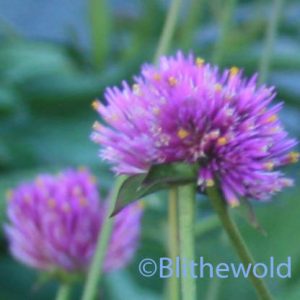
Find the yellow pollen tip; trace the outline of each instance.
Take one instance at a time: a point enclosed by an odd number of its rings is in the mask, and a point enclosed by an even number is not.
[[[89,179],[90,183],[95,184],[96,184],[97,181],[95,176],[90,176]]]
[[[24,197],[24,202],[29,203],[33,202],[32,201],[32,197],[28,194],[27,193]]]
[[[209,187],[213,187],[215,183],[214,184],[214,180],[210,179],[209,178],[206,182],[206,186]]]
[[[140,86],[139,84],[133,84],[132,89],[134,94],[138,96],[141,96],[142,95],[141,91]]]
[[[265,169],[271,171],[274,169],[274,163],[272,162],[268,162],[264,164]]]
[[[183,139],[190,135],[190,133],[186,130],[181,128],[181,129],[178,130],[177,135],[180,139]]]
[[[78,169],[79,172],[86,172],[87,170],[87,168],[86,167],[82,165],[83,166],[79,166]]]
[[[100,107],[101,103],[97,100],[94,100],[92,103],[92,107],[95,111],[96,110]]]
[[[88,203],[86,198],[82,197],[80,199],[79,197],[79,202],[80,206],[87,206]]]
[[[219,146],[223,146],[223,145],[227,144],[228,141],[226,137],[220,137],[219,139],[218,137],[217,143]]]
[[[48,207],[53,208],[55,208],[56,204],[56,201],[55,200],[51,198],[52,199],[49,199],[47,203],[48,205]]]
[[[12,190],[7,190],[6,193],[6,198],[9,202],[12,198],[13,194]]]
[[[156,81],[160,81],[161,79],[161,75],[157,73],[155,73],[153,77],[154,80]]]
[[[275,115],[272,115],[267,118],[267,122],[270,123],[271,123],[277,120],[277,115],[273,114]]]
[[[137,84],[133,84],[132,89],[135,91],[139,91],[140,90],[140,86]]]
[[[235,208],[239,206],[240,205],[239,201],[235,198],[229,200],[229,204],[231,208]]]
[[[232,77],[238,74],[239,72],[239,68],[238,68],[234,66],[232,68],[231,66],[230,73],[231,78]]]
[[[288,155],[289,162],[291,163],[295,163],[299,161],[300,153],[298,152],[290,152]]]
[[[95,130],[100,130],[102,126],[97,120],[95,123],[94,121],[93,128]]]
[[[75,186],[73,189],[74,196],[75,195],[81,195],[82,194],[82,190],[80,186]]]
[[[41,188],[44,187],[44,184],[42,179],[41,178],[37,178],[35,181],[35,183],[37,186]]]
[[[155,115],[159,115],[160,113],[160,108],[156,107],[153,108],[153,112]]]
[[[215,86],[215,91],[219,92],[222,91],[222,85],[220,84],[215,84],[214,88]]]
[[[168,78],[168,82],[170,86],[175,86],[177,83],[177,79],[174,77],[172,76]]]
[[[147,204],[144,199],[140,199],[138,203],[137,202],[137,207],[138,205],[140,209],[146,209],[144,208],[148,205]]]
[[[70,205],[68,203],[64,203],[62,206],[62,210],[65,212],[69,212],[70,210]]]
[[[196,65],[200,67],[201,66],[204,64],[205,60],[202,58],[201,57],[197,57],[196,60]]]

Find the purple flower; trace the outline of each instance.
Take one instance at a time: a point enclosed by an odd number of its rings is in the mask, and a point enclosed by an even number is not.
[[[293,139],[289,139],[277,115],[283,104],[270,105],[275,96],[274,87],[257,86],[256,74],[249,79],[243,77],[242,71],[235,67],[221,72],[214,66],[207,64],[200,58],[195,59],[192,54],[186,57],[180,52],[174,57],[162,57],[158,66],[148,65],[143,66],[140,76],[134,77],[134,84],[130,87],[127,82],[122,82],[122,88],[113,87],[107,89],[105,96],[108,105],[104,105],[97,101],[93,105],[108,126],[95,122],[92,140],[104,146],[101,152],[101,157],[111,162],[116,173],[133,174],[146,172],[153,164],[179,162],[199,163],[198,185],[203,191],[208,186],[213,186],[216,178],[228,203],[232,205],[238,205],[238,197],[248,197],[260,200],[270,199],[271,195],[292,184],[292,180],[288,179],[277,168],[297,161],[300,155],[296,152],[288,152],[298,143]]]
[[[58,269],[68,272],[76,272],[85,271],[88,267],[94,252],[96,245],[98,233],[103,223],[107,205],[104,201],[100,201],[95,179],[87,170],[68,170],[56,176],[46,175],[39,176],[34,182],[22,184],[8,194],[8,214],[9,224],[5,224],[5,231],[9,241],[12,255],[22,262],[32,267],[47,271],[52,271]],[[104,271],[109,271],[126,265],[132,257],[137,247],[140,231],[140,222],[142,211],[139,204],[133,204],[116,216],[111,238],[104,264]]]

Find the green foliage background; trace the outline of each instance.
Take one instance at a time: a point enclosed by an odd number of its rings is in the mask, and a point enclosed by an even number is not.
[[[95,97],[101,98],[106,85],[118,85],[123,78],[130,81],[143,62],[152,60],[164,20],[167,6],[158,0],[140,1],[140,10],[133,14],[123,13],[118,7],[96,3],[101,8],[98,17],[91,13],[91,28],[94,33],[90,52],[84,51],[74,42],[63,44],[48,41],[28,40],[1,25],[0,64],[0,222],[5,221],[5,191],[22,181],[32,179],[38,172],[55,172],[63,168],[86,165],[97,175],[102,194],[106,194],[113,181],[113,176],[97,156],[98,147],[89,140],[92,124],[98,117],[92,110],[90,104]],[[219,60],[222,67],[239,66],[249,74],[258,71],[264,45],[266,26],[273,1],[237,1],[228,35],[220,46],[220,24],[226,1],[202,1],[185,1],[171,51],[182,48],[186,51],[191,50],[208,61],[212,59],[215,47],[221,47]],[[298,165],[285,170],[297,179],[295,187],[280,194],[271,203],[254,205],[257,217],[268,236],[264,236],[255,230],[234,210],[237,221],[258,262],[268,262],[271,255],[277,262],[286,261],[288,255],[292,257],[293,274],[291,279],[267,279],[268,283],[276,299],[300,300],[300,249],[299,236],[300,220],[299,181],[300,175]],[[144,257],[158,258],[166,255],[166,208],[165,193],[147,197],[142,240],[135,259],[128,268],[105,276],[101,293],[106,300],[140,299],[149,300],[163,299],[165,281],[156,277],[144,279],[138,272],[138,262]],[[285,1],[271,59],[271,69],[267,82],[276,85],[278,90],[278,101],[283,99],[286,103],[281,116],[290,133],[299,138],[300,98],[300,3],[296,0]],[[9,255],[6,240],[1,232],[0,237],[0,300],[20,300],[53,299],[57,285],[53,282],[39,284],[36,272],[14,261]],[[222,230],[216,225],[203,232],[202,228],[213,213],[207,199],[198,199],[197,219],[199,232],[197,239],[197,256],[204,256],[206,261],[216,264],[223,262],[238,262]],[[215,300],[238,299],[251,300],[256,298],[250,283],[244,279],[226,279],[220,280],[198,279],[199,299]],[[79,299],[80,282],[75,290],[73,299]]]

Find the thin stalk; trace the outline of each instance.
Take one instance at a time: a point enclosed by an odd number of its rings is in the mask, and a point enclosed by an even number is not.
[[[231,242],[241,261],[246,268],[249,265],[254,266],[255,262],[250,251],[247,246],[236,225],[232,219],[228,211],[226,206],[225,201],[215,186],[207,189],[207,193],[212,205],[220,219],[221,222]],[[272,297],[267,287],[262,279],[255,277],[251,269],[249,276],[252,283],[258,295],[260,300],[272,300]]]
[[[98,286],[101,279],[103,264],[111,232],[113,224],[113,220],[110,216],[115,206],[119,189],[122,184],[126,178],[125,176],[121,176],[117,178],[113,191],[114,191],[109,201],[109,205],[106,217],[103,223],[102,228],[99,233],[98,240],[95,253],[91,264],[84,289],[83,294],[82,300],[94,300],[96,297]]]
[[[165,22],[162,33],[160,37],[154,60],[156,62],[158,61],[160,56],[168,52],[172,38],[174,34],[176,25],[182,0],[172,0]]]
[[[177,190],[177,186],[172,186],[169,191],[168,208],[168,246],[169,256],[174,263],[176,258],[179,254],[178,227],[178,210],[177,208],[178,204],[177,195],[178,197]],[[173,300],[180,300],[179,293],[179,279],[175,276],[171,276],[168,281],[168,299]]]
[[[194,184],[187,184],[189,185],[180,186],[178,189],[178,198],[179,208],[178,212],[179,216],[179,227],[180,249],[181,271],[185,269],[186,264],[187,274],[181,274],[181,286],[182,300],[196,300],[196,283],[195,278],[192,277],[192,271],[189,262],[194,260],[195,254],[194,236],[195,230],[195,201],[196,189]]]
[[[278,25],[280,20],[280,16],[282,9],[284,0],[274,0],[274,3],[269,21],[266,32],[266,35],[264,47],[260,62],[259,69],[260,79],[260,83],[265,82],[267,79],[269,73],[270,67],[270,63],[271,61],[273,48],[277,33]]]
[[[107,0],[89,0],[90,30],[91,31],[92,57],[95,67],[100,68],[103,64],[109,52],[109,39],[111,28],[111,15],[108,6]]]
[[[211,279],[210,284],[208,288],[207,294],[205,298],[205,300],[217,300],[218,298],[221,283],[220,278],[216,277],[215,277]]]
[[[61,284],[61,286],[59,288],[55,299],[58,300],[66,300],[70,299],[71,289],[71,288],[70,284],[64,283],[65,284]]]
[[[188,14],[184,23],[182,26],[180,34],[180,41],[179,41],[181,48],[185,50],[189,50],[191,48],[192,44],[193,33],[196,27],[199,29],[198,27],[200,22],[202,10],[202,5],[203,7],[204,0],[191,0],[190,7],[188,13]]]
[[[225,7],[224,7],[221,21],[219,25],[220,35],[216,43],[212,58],[212,60],[215,64],[219,64],[222,61],[224,53],[228,39],[231,28],[233,17],[234,12],[237,0],[228,0],[226,1],[225,2]]]

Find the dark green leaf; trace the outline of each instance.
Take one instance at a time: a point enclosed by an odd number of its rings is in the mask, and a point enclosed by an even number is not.
[[[131,203],[141,198],[161,190],[169,188],[173,184],[179,185],[184,184],[195,181],[195,166],[189,164],[181,163],[175,163],[171,164],[167,164],[155,165],[151,168],[147,174],[140,174],[129,177],[124,181],[118,193],[116,205],[114,210],[112,216],[117,214],[119,212],[126,206]]]
[[[194,182],[196,177],[198,166],[185,163],[174,163],[170,164],[163,164],[155,165],[151,167],[143,182],[143,186],[149,186],[156,185],[160,183],[170,185],[174,184],[179,185]]]

